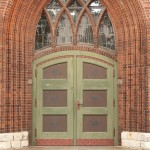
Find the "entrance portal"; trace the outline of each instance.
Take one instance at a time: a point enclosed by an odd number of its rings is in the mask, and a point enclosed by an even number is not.
[[[115,127],[116,119],[114,116],[116,110],[115,107],[115,96],[114,91],[117,91],[114,89],[115,79],[115,66],[112,60],[104,58],[104,56],[97,57],[95,54],[91,53],[76,52],[72,51],[73,52],[59,52],[59,54],[52,54],[35,62],[35,67],[34,94],[34,108],[33,117],[34,139],[35,145],[114,145]]]

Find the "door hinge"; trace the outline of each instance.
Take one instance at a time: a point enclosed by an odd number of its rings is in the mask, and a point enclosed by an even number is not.
[[[35,78],[37,78],[37,70],[35,70]]]
[[[113,107],[115,107],[115,98],[113,101]]]
[[[37,107],[37,99],[35,99],[35,107]]]
[[[115,136],[115,127],[113,132],[114,138]]]
[[[115,78],[115,70],[113,68],[113,78]]]
[[[35,137],[37,137],[37,129],[35,127]]]

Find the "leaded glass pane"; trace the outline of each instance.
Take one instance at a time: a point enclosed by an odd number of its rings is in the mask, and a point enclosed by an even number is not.
[[[102,5],[99,1],[100,0],[95,0],[90,4],[89,8],[94,18],[95,23],[97,23],[99,16],[103,9],[104,9]]]
[[[61,2],[66,3],[68,1],[66,0],[61,0]]]
[[[66,14],[62,15],[62,16],[59,23],[56,35],[56,41],[57,45],[69,43],[72,43],[72,30],[70,24],[70,23]]]
[[[109,17],[108,14],[105,14],[101,23],[99,31],[99,37],[98,42],[99,46],[102,46],[110,49],[115,50],[115,41],[113,27]]]
[[[90,0],[82,0],[86,3]]]
[[[55,18],[56,20],[57,15],[59,12],[61,8],[60,3],[59,5],[58,0],[53,0],[48,4],[47,8],[47,12],[48,11],[51,17],[53,22],[54,22]]]
[[[81,23],[80,22],[77,38],[78,42],[89,43],[93,44],[93,33],[90,21],[88,16],[87,15],[86,13],[82,18]]]
[[[79,14],[82,9],[82,7],[77,0],[72,0],[72,1],[69,7],[68,8],[73,19],[74,23],[76,23],[77,18]]]
[[[51,35],[49,26],[47,21],[46,18],[45,14],[43,13],[41,17],[37,26],[35,40],[35,49],[37,50],[47,46],[51,46]]]

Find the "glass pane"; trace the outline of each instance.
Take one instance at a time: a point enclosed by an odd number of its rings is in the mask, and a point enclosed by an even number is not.
[[[72,1],[68,8],[70,12],[73,19],[74,23],[76,23],[77,18],[79,14],[82,9],[82,7],[77,0],[72,0]]]
[[[67,132],[67,116],[65,115],[43,115],[43,132]]]
[[[83,63],[83,79],[106,79],[107,77],[107,69],[100,66],[88,63]]]
[[[86,13],[82,18],[81,22],[79,26],[78,35],[77,36],[78,42],[89,43],[93,44],[93,33],[90,21],[88,16],[87,15]]]
[[[85,91],[83,91],[83,106],[86,107],[107,107],[107,91],[105,90],[97,90],[93,91],[87,90]]]
[[[88,0],[82,0],[86,3],[90,1]]]
[[[107,132],[107,115],[84,115],[83,118],[83,132]]]
[[[68,1],[66,0],[61,0],[61,2],[66,3]]]
[[[53,0],[48,4],[47,8],[47,12],[48,11],[51,17],[53,22],[54,22],[55,18],[56,20],[57,15],[59,12],[61,8],[60,3],[59,5],[58,0]]]
[[[43,78],[46,79],[67,79],[67,63],[63,63],[59,64],[53,65],[43,69]]]
[[[66,14],[64,14],[61,18],[59,23],[56,35],[56,41],[57,45],[68,43],[72,43],[72,31],[69,20],[68,19]]]
[[[100,0],[95,0],[90,4],[89,9],[90,9],[92,14],[94,18],[95,23],[97,23],[99,16],[103,9],[104,9],[102,5],[99,1]]]
[[[67,107],[67,91],[65,90],[56,90],[58,91],[54,90],[44,90],[43,93],[43,107]]]
[[[110,49],[115,50],[115,41],[113,27],[109,17],[108,14],[105,14],[101,23],[99,33],[99,37],[98,42],[99,46],[102,46]]]
[[[51,44],[51,35],[49,26],[47,21],[46,18],[45,13],[44,15],[44,12],[40,18],[39,22],[37,26],[35,40],[35,49],[37,50],[44,47],[52,45]]]

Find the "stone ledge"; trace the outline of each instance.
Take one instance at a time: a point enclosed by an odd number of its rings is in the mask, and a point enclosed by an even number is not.
[[[9,133],[1,133],[0,136],[0,149],[18,149],[29,146],[28,136],[28,132],[26,131],[22,131],[24,132]]]
[[[121,137],[122,143],[121,143],[123,147],[133,148],[137,149],[150,150],[150,133],[134,132],[122,132]]]

